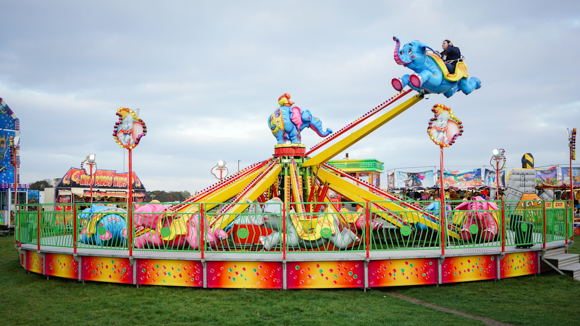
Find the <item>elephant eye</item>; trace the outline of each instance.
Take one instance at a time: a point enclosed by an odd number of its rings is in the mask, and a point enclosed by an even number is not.
[[[412,54],[412,49],[409,48],[407,52],[409,53],[407,54]]]
[[[401,49],[400,54],[401,55],[403,55],[403,51]]]

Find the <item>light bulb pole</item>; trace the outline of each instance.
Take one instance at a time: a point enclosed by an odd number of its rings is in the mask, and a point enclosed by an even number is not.
[[[445,201],[444,178],[444,152],[443,150],[444,146],[440,146],[440,177],[439,175],[440,183],[440,210],[441,232],[441,248],[442,256],[446,255],[445,254],[445,238],[446,234],[445,207]]]
[[[228,171],[226,166],[226,162],[222,160],[219,160],[217,164],[211,169],[211,173],[218,179],[220,180],[220,182],[228,175]]]
[[[90,200],[91,206],[93,203],[93,188],[94,178],[93,167],[96,163],[96,154],[89,154],[88,158],[87,156],[87,161],[89,165],[90,169]]]
[[[147,133],[147,128],[145,122],[138,117],[139,113],[139,108],[134,111],[124,107],[121,107],[116,114],[119,119],[115,124],[113,131],[113,136],[116,142],[119,146],[128,150],[128,174],[127,215],[128,225],[127,232],[129,255],[131,260],[133,256],[133,239],[134,233],[132,212],[133,214],[133,190],[132,185],[133,181],[132,174],[132,150],[138,145],[141,140]]]
[[[572,220],[574,215],[574,201],[573,182],[573,178],[572,161],[575,160],[575,156],[576,134],[576,128],[571,129],[573,130],[568,129],[568,133],[570,153],[570,164],[569,168],[570,192],[570,204],[572,215]],[[566,218],[566,238],[565,244],[568,245],[568,218]],[[566,217],[569,215],[566,213]],[[572,235],[572,241],[573,239],[573,233]]]
[[[437,104],[433,106],[431,111],[434,113],[434,118],[431,119],[428,124],[427,132],[431,140],[440,147],[440,174],[439,178],[440,184],[440,225],[441,247],[441,255],[444,256],[445,254],[447,223],[445,220],[445,214],[444,163],[444,147],[448,147],[454,144],[458,137],[462,135],[464,128],[461,121],[456,117],[453,114],[450,108],[442,104]]]
[[[501,199],[501,210],[502,232],[502,253],[505,253],[505,223],[504,208],[503,197],[500,196],[500,185],[499,187],[501,177],[500,176],[500,172],[505,166],[506,161],[505,154],[505,150],[502,148],[497,148],[492,151],[493,155],[489,163],[495,168],[496,174],[496,200]],[[493,160],[495,164],[491,164],[491,160]]]

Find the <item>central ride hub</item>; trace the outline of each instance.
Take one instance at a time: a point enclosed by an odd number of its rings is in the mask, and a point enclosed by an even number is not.
[[[304,157],[305,155],[305,145],[303,144],[279,144],[281,145],[276,145],[274,148],[274,152],[273,156],[276,157],[286,156],[295,157]]]

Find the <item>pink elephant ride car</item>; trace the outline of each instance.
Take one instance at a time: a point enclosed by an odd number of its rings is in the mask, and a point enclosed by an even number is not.
[[[455,208],[455,211],[469,211],[464,213],[460,234],[463,240],[468,241],[472,239],[473,235],[477,234],[480,237],[474,239],[484,242],[492,241],[498,233],[499,229],[497,219],[499,215],[499,208],[495,203],[486,201],[481,197],[477,196],[471,201],[462,203]]]
[[[178,214],[166,209],[163,205],[155,203],[152,203],[140,206],[136,206],[133,217],[135,226],[136,236],[134,240],[134,246],[139,249],[186,249],[188,245],[192,249],[199,249],[200,245],[200,237],[201,227],[199,214]],[[225,231],[221,229],[217,229],[213,232],[206,224],[205,242],[211,246],[214,246],[222,240],[226,239],[227,235]]]

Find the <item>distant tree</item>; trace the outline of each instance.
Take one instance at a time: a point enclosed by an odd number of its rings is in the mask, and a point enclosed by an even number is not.
[[[47,179],[43,180],[37,181],[31,184],[29,189],[32,190],[41,190],[41,191],[48,187],[51,187],[50,181],[51,181],[50,179]]]
[[[168,192],[160,190],[156,190],[152,191],[146,191],[146,201],[149,202],[153,200],[157,200],[160,202],[181,202],[186,199],[192,195],[187,191],[172,191]]]
[[[190,197],[191,197],[191,193],[190,192],[185,190],[186,191],[183,191],[179,192],[180,197],[180,201],[182,201]]]

